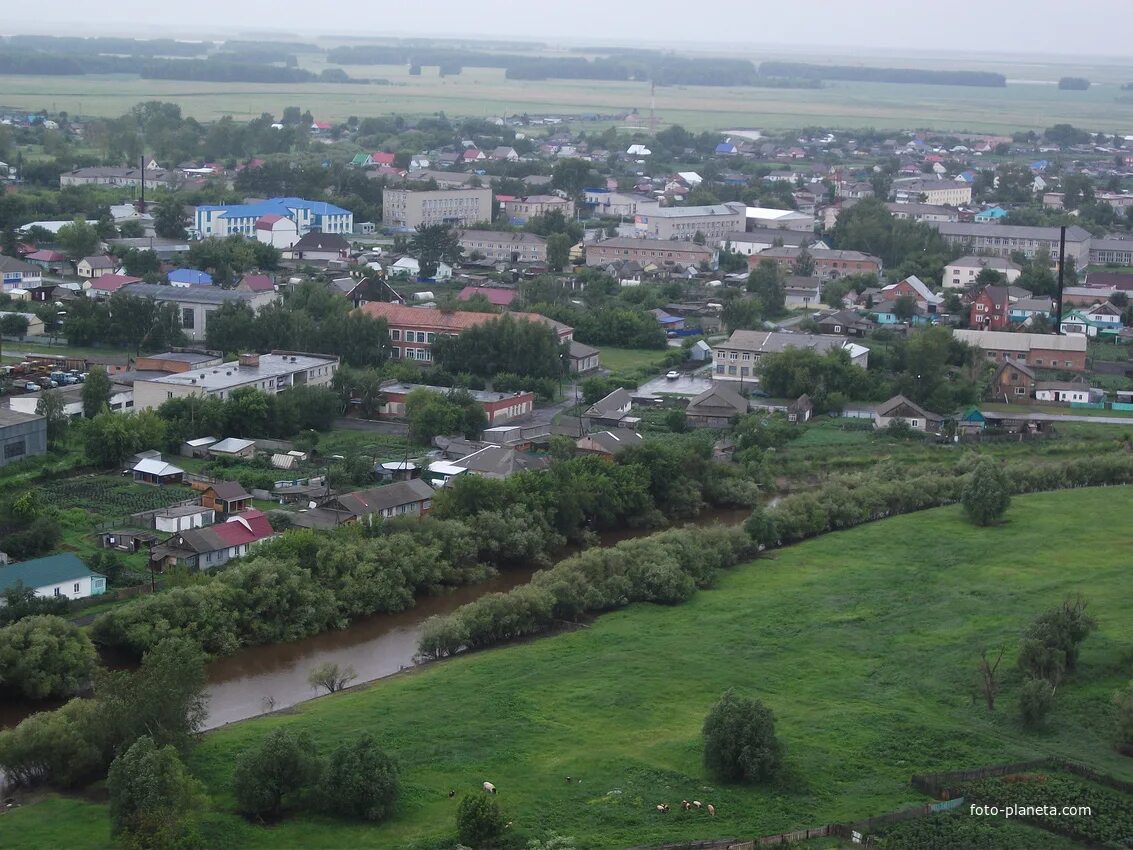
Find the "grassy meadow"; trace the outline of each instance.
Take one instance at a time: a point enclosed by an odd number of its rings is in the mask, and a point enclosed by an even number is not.
[[[44,76],[0,75],[5,106],[66,111],[76,115],[119,116],[141,101],[157,99],[179,103],[185,114],[207,122],[229,114],[242,121],[269,112],[278,116],[288,104],[309,108],[321,121],[385,114],[421,115],[443,112],[450,116],[491,116],[524,113],[613,113],[636,108],[647,128],[650,99],[649,83],[577,80],[522,81],[505,79],[503,69],[466,68],[460,75],[440,78],[436,67],[425,68],[422,76],[412,77],[400,66],[344,66],[350,76],[388,80],[390,84],[273,84],[148,80],[130,75]],[[755,127],[774,130],[811,126],[950,129],[1000,133],[1047,127],[1060,122],[1111,132],[1131,123],[1133,104],[1118,101],[1121,94],[1116,78],[1081,92],[1060,91],[1052,84],[1010,84],[1005,88],[988,88],[849,82],[833,82],[818,90],[739,87],[670,86],[656,89],[657,126],[678,123],[695,130]],[[1039,79],[1056,80],[1062,69],[1033,70]]]
[[[1113,752],[1110,694],[1128,681],[1133,647],[1133,615],[1128,608],[1128,557],[1133,528],[1121,521],[1133,507],[1133,488],[1107,488],[1018,497],[1000,526],[976,529],[953,507],[894,518],[784,549],[721,576],[717,586],[679,607],[639,605],[601,617],[580,631],[464,656],[206,735],[188,763],[212,797],[205,827],[211,846],[261,848],[452,847],[456,803],[446,793],[475,794],[484,779],[497,784],[501,804],[521,835],[569,834],[585,848],[616,848],[675,840],[759,835],[880,814],[924,799],[909,785],[909,775],[1058,753],[1133,780],[1133,762]],[[236,817],[229,789],[235,755],[274,727],[308,731],[325,751],[367,729],[377,734],[402,765],[403,797],[395,819],[376,827],[303,814],[266,829]],[[1016,718],[1015,645],[1021,629],[1039,611],[1081,592],[1100,626],[1084,645],[1079,672],[1060,686],[1048,731],[1026,734]],[[788,752],[786,776],[774,787],[719,786],[701,767],[700,727],[708,707],[729,687],[762,698],[774,711]],[[85,799],[52,796],[0,817],[0,846],[109,848],[106,805]],[[1000,709],[989,714],[975,690],[976,662],[983,648],[1007,647]],[[678,810],[683,797],[715,803],[717,816]],[[666,817],[654,811],[660,801],[674,806]]]

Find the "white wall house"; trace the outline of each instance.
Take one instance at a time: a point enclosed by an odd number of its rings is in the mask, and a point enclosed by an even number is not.
[[[74,553],[63,553],[0,567],[0,593],[20,586],[33,589],[38,597],[64,597],[70,599],[81,599],[104,593],[106,589],[106,576],[92,572]],[[6,604],[0,596],[0,606]]]

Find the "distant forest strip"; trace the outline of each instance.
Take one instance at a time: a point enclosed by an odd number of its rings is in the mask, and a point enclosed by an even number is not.
[[[845,66],[828,66],[803,63],[775,62],[762,62],[759,68],[760,74],[766,77],[775,77],[822,80],[835,80],[915,84],[972,86],[977,87],[1007,87],[1005,75],[988,72],[962,71],[945,71]]]
[[[170,39],[143,39],[104,37],[70,37],[31,35],[12,35],[0,40],[0,45],[27,51],[45,51],[64,54],[75,52],[86,54],[108,54],[128,56],[179,56],[190,57],[204,55],[214,47],[211,42],[189,42]]]
[[[747,60],[715,58],[691,58],[645,51],[629,50],[591,59],[580,57],[544,57],[409,45],[400,43],[395,45],[356,45],[334,48],[327,53],[328,62],[345,65],[379,65],[440,66],[448,74],[457,73],[464,67],[504,69],[506,78],[520,80],[570,79],[613,81],[651,81],[658,85],[753,86],[818,88],[822,80],[787,76],[771,78],[758,72],[753,64]]]
[[[136,74],[146,79],[154,79],[229,82],[288,83],[320,82],[367,82],[362,80],[352,80],[339,68],[326,69],[320,75],[300,68],[266,64],[259,58],[238,62],[223,57],[203,59],[147,59],[132,56],[68,55],[36,51],[13,50],[0,48],[0,74],[66,76],[92,74]]]

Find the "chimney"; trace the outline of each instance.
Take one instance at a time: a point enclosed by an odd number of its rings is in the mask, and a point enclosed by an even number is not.
[[[258,354],[254,353],[244,353],[239,356],[239,367],[258,368],[260,365],[260,359]]]

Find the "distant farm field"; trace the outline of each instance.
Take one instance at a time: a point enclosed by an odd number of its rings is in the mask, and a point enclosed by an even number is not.
[[[579,848],[603,850],[695,839],[753,836],[875,815],[925,800],[909,783],[911,774],[1053,755],[1070,757],[1127,780],[1133,778],[1133,762],[1114,751],[1112,693],[1128,683],[1133,616],[1128,605],[1128,555],[1133,529],[1121,520],[1133,506],[1133,487],[1111,487],[1016,497],[1002,525],[979,529],[964,521],[958,506],[903,516],[810,540],[735,569],[683,606],[638,605],[600,616],[589,628],[466,656],[207,734],[188,763],[211,798],[205,828],[213,846],[251,848],[451,848],[456,794],[479,794],[484,779],[498,785],[500,803],[523,837],[543,837],[551,831],[576,837]],[[389,823],[371,826],[314,815],[298,815],[266,829],[236,817],[230,786],[235,756],[278,727],[309,732],[325,752],[367,730],[378,736],[400,762],[404,785],[398,812]],[[787,749],[787,773],[774,787],[721,786],[702,768],[701,723],[711,703],[729,686],[761,698],[775,711]],[[1048,730],[1023,732],[1016,708],[1021,677],[1015,659],[1020,631],[1039,611],[1082,592],[1099,627],[1084,643],[1079,670],[1059,687]],[[0,816],[0,847],[107,848],[106,807],[90,800],[56,797]],[[976,667],[982,649],[1006,647],[1001,705],[990,713],[977,696]],[[713,802],[718,815],[678,810],[683,798]],[[1037,834],[1032,847],[1066,846]],[[666,816],[654,808],[664,801],[674,809]]]
[[[0,76],[0,106],[61,111],[85,115],[118,116],[140,101],[158,99],[179,103],[186,114],[205,121],[228,115],[245,120],[267,112],[277,116],[289,105],[302,106],[323,121],[395,113],[410,116],[442,112],[451,117],[532,113],[609,114],[637,109],[641,118],[635,126],[648,126],[650,95],[648,83],[565,80],[525,81],[505,79],[502,69],[465,69],[460,75],[440,78],[435,67],[425,68],[422,76],[410,77],[405,66],[345,66],[351,76],[388,80],[391,84],[271,84],[146,80],[128,75],[48,76]],[[1119,82],[1109,80],[1083,92],[1059,91],[1054,84],[1010,84],[1006,89],[841,82],[817,90],[675,86],[656,89],[657,126],[678,123],[695,130],[747,127],[781,129],[817,125],[834,127],[919,128],[1003,133],[1024,129],[1039,129],[1063,122],[1100,130],[1128,132],[1133,124],[1133,104],[1121,102]],[[1042,79],[1057,78],[1059,71],[1047,68]]]

